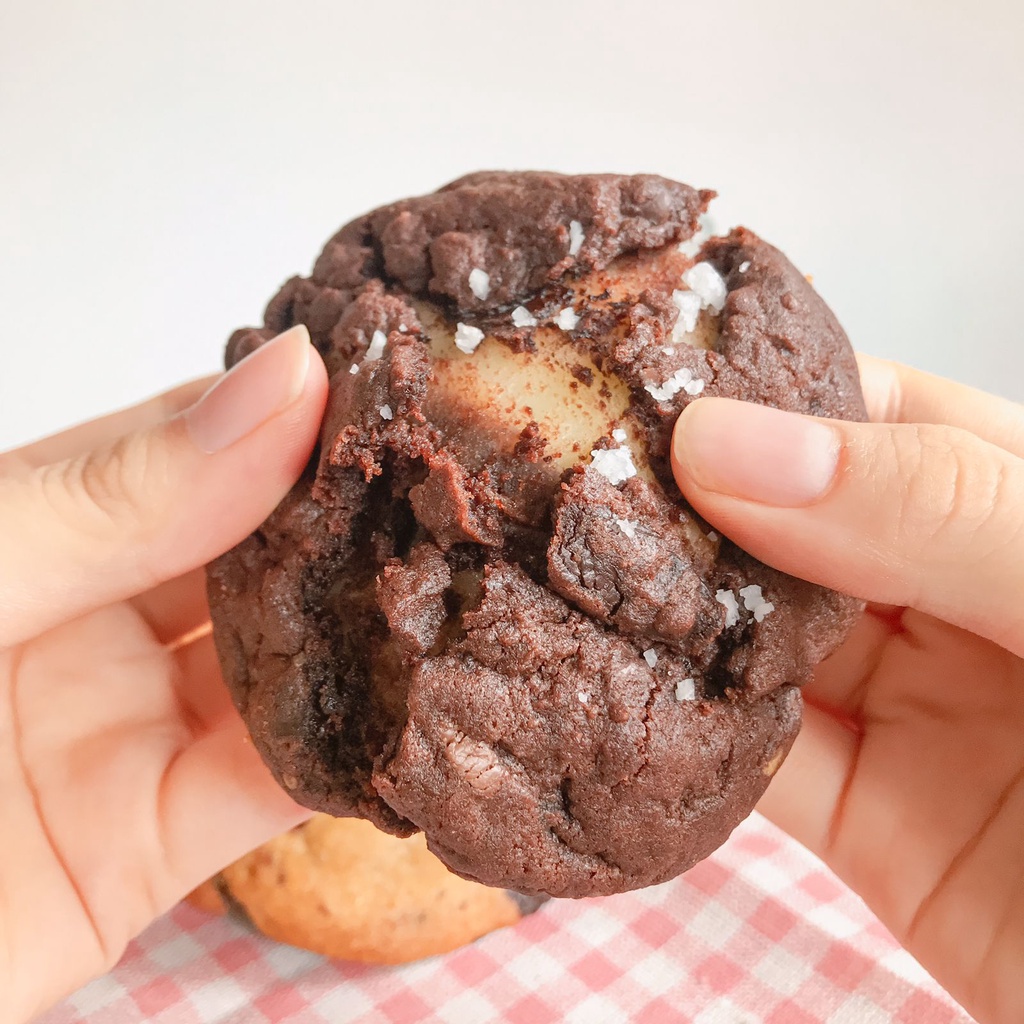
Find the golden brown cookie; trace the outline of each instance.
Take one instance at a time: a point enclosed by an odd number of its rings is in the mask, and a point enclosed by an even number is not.
[[[428,851],[422,833],[402,840],[381,832],[366,821],[316,814],[309,822],[259,847],[189,895],[190,903],[211,912],[240,909],[257,929],[273,939],[336,958],[375,963],[402,963],[454,950],[491,931],[514,924],[540,902],[456,877]]]

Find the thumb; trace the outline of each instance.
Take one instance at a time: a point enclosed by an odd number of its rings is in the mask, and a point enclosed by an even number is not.
[[[872,601],[916,608],[1024,654],[1024,631],[1020,627],[1019,600],[1024,590],[1024,547],[1020,542],[1024,487],[1024,460],[960,428],[924,424],[877,424],[828,421],[731,400],[708,398],[692,403],[678,419],[673,437],[672,464],[678,485],[696,509],[738,545],[782,571]]]
[[[97,607],[132,596],[204,564],[245,537],[262,522],[299,476],[316,442],[327,393],[326,372],[304,328],[299,325],[266,344],[219,379],[194,405],[172,418],[125,435],[114,443],[19,474],[0,478],[0,646],[11,645]]]

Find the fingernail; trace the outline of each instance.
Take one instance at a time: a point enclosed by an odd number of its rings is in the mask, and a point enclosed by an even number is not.
[[[841,441],[838,432],[828,424],[810,417],[737,401],[721,399],[703,399],[691,404],[677,422],[673,439],[673,455],[680,470],[704,490],[776,507],[799,507],[816,501],[828,491],[837,472]]]
[[[217,381],[183,416],[191,439],[204,453],[211,454],[221,451],[245,437],[267,420],[293,403],[303,391],[310,363],[310,339],[305,325],[297,325],[279,335],[250,354]]]

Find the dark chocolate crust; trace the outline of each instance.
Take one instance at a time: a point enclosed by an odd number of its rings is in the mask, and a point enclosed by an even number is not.
[[[684,369],[704,383],[704,392],[832,417],[864,419],[855,361],[842,329],[806,280],[779,252],[743,228],[706,242],[697,258],[716,267],[729,289],[711,347],[672,345],[679,243],[691,237],[712,194],[652,176],[471,175],[431,195],[394,204],[354,221],[328,242],[309,279],[292,278],[269,304],[263,328],[238,331],[228,341],[228,366],[284,328],[305,322],[331,373],[331,394],[317,458],[298,485],[258,531],[209,567],[210,602],[224,677],[262,755],[280,782],[304,805],[333,814],[362,816],[399,835],[422,829],[433,852],[464,876],[529,894],[584,896],[636,888],[671,878],[711,852],[752,808],[797,734],[801,710],[799,686],[843,638],[858,612],[857,602],[776,572],[713,534],[679,495],[666,463],[672,424],[693,396],[683,390],[660,402],[644,387]],[[587,452],[568,471],[555,468],[534,423],[509,447],[475,407],[437,398],[422,314],[426,304],[449,325],[472,323],[518,352],[532,351],[531,328],[512,327],[510,309],[525,302],[540,322],[572,301],[579,281],[590,290],[564,340],[601,372],[626,383],[652,472],[615,485],[588,466]],[[740,600],[733,624],[717,594],[756,584],[775,609],[760,618]],[[609,298],[621,274],[646,282],[624,298]],[[474,267],[489,274],[489,293],[481,299],[468,284]],[[375,330],[388,338],[380,359],[363,361]],[[571,372],[582,392],[598,389],[582,363]],[[583,244],[571,255],[570,221],[582,226]],[[610,437],[594,436],[595,447],[614,447]]]

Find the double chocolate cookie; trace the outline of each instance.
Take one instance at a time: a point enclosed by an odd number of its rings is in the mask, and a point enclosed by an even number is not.
[[[521,892],[584,897],[668,880],[711,852],[750,811],[788,750],[800,724],[800,684],[845,635],[857,612],[857,602],[774,571],[719,536],[682,500],[667,464],[671,429],[686,404],[704,395],[732,397],[822,416],[864,418],[856,365],[844,332],[805,278],[779,252],[745,229],[697,243],[698,220],[714,194],[652,176],[481,173],[358,218],[329,241],[309,278],[291,278],[268,306],[263,328],[237,331],[228,342],[228,366],[283,329],[305,322],[331,376],[331,393],[316,457],[304,477],[256,533],[210,566],[208,591],[225,679],[262,755],[280,782],[304,805],[339,816],[360,816],[397,835],[423,830],[431,850],[459,875]]]

